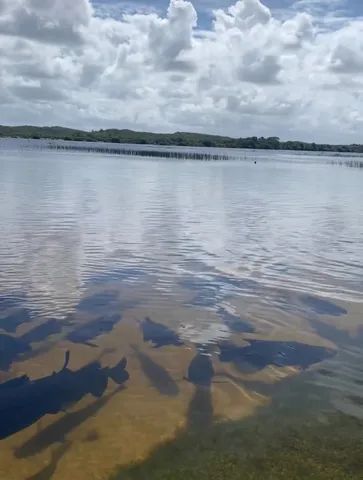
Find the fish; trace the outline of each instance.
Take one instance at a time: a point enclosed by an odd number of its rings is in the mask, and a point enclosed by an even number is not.
[[[237,346],[229,342],[219,345],[220,352],[219,357],[222,362],[232,362],[236,364],[240,367],[246,364],[252,366],[257,369],[262,369],[269,365],[274,365],[279,367],[290,366],[295,366],[304,369],[334,355],[336,351],[327,347],[314,346],[298,342],[290,342],[266,340],[249,340],[249,346]]]
[[[145,342],[151,342],[155,348],[159,348],[163,346],[169,345],[180,346],[184,344],[180,339],[177,333],[172,330],[168,327],[162,324],[155,322],[148,317],[147,316],[141,324],[143,334],[143,338]]]
[[[188,369],[187,380],[197,386],[201,386],[210,387],[213,378],[215,374],[211,358],[210,356],[202,353],[198,352],[196,356],[192,360]]]
[[[20,325],[30,322],[32,318],[28,310],[24,308],[21,308],[7,315],[6,317],[0,318],[0,328],[5,331],[11,333],[15,332]]]
[[[299,298],[303,304],[308,307],[315,313],[319,315],[323,315],[340,316],[345,315],[348,313],[346,309],[339,306],[332,302],[325,299],[320,298],[309,295],[304,295]]]
[[[20,337],[16,337],[6,334],[0,334],[0,370],[8,370],[12,363],[18,359],[22,355],[32,351],[31,343],[36,343],[41,341],[56,333],[60,333],[63,327],[63,324],[54,319],[50,319],[50,320],[34,328]]]
[[[114,327],[123,317],[119,314],[109,316],[103,316],[96,319],[88,323],[80,325],[74,330],[68,334],[66,338],[70,341],[74,343],[79,343],[94,347],[98,346],[90,341],[100,336],[113,330]]]
[[[50,319],[42,324],[34,328],[25,334],[20,337],[22,341],[29,344],[33,343],[37,343],[42,341],[46,339],[50,336],[61,332],[64,324],[60,322],[55,319]]]
[[[25,353],[31,351],[31,346],[26,342],[21,339],[15,338],[9,335],[5,334],[0,334],[0,370],[8,370],[13,361],[20,355]]]
[[[129,379],[129,374],[126,369],[128,361],[124,357],[115,367],[102,367],[98,361],[92,362],[77,370],[73,371],[68,368],[71,353],[67,351],[65,355],[65,361],[62,369],[45,377],[33,380],[26,375],[10,380],[0,385],[0,439],[4,439],[30,426],[47,414],[54,415],[66,409],[79,401],[88,394],[98,398],[102,397],[107,388],[109,377],[120,386]]]
[[[254,333],[255,329],[248,321],[242,320],[240,316],[229,312],[226,308],[220,306],[217,310],[217,314],[221,317],[225,324],[232,332],[239,333]]]

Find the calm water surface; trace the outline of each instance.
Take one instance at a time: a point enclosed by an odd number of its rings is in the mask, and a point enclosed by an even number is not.
[[[328,410],[363,419],[363,171],[329,165],[329,158],[260,152],[245,154],[243,161],[205,162],[149,159],[49,152],[0,147],[0,477],[7,480],[62,478],[106,479],[119,468],[147,459],[155,448],[176,438],[182,432],[255,417],[278,397],[289,403],[289,397],[298,391],[299,408],[312,398],[320,398],[315,407],[318,419]]]

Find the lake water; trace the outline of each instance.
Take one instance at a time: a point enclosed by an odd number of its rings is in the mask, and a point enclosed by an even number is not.
[[[333,414],[362,426],[363,409],[363,170],[330,165],[331,157],[272,152],[244,152],[242,160],[207,162],[140,158],[39,150],[37,142],[1,142],[0,156],[0,479],[60,479],[157,478],[155,454],[191,431],[195,442],[228,425],[263,425],[267,418],[278,418],[329,425]],[[236,478],[227,472],[218,478]],[[363,478],[350,472],[346,478]],[[142,465],[149,470],[145,478]]]

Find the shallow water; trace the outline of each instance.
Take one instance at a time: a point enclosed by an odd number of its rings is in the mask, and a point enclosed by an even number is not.
[[[330,158],[263,152],[245,152],[241,161],[208,162],[163,160],[49,152],[11,143],[11,147],[0,146],[0,477],[8,480],[53,478],[106,479],[119,468],[146,460],[155,448],[187,431],[201,431],[214,425],[254,418],[279,395],[286,399],[298,379],[300,403],[319,396],[318,416],[327,410],[363,419],[363,172],[329,165]]]

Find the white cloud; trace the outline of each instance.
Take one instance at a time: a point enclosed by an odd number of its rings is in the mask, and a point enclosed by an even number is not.
[[[170,131],[177,130],[194,130],[242,136],[253,135],[278,135],[282,137],[341,142],[358,141],[363,122],[363,21],[353,18],[329,28],[321,28],[321,22],[312,15],[291,10],[287,18],[276,18],[260,0],[241,0],[227,8],[215,10],[213,26],[207,32],[197,28],[197,12],[190,1],[172,0],[166,13],[129,13],[116,18],[97,16],[88,0],[0,0],[0,85],[3,123],[61,124],[83,128],[112,127]]]

